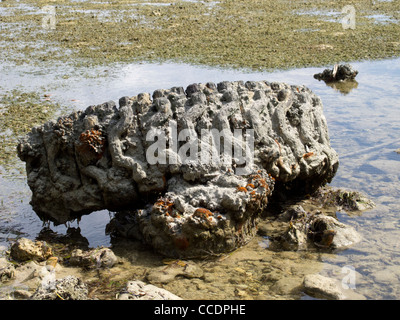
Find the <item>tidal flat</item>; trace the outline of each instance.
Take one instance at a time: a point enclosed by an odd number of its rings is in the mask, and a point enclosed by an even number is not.
[[[8,0],[0,2],[1,22],[0,44],[2,59],[16,64],[49,62],[54,63],[65,62],[88,66],[118,62],[157,61],[167,61],[261,70],[285,69],[299,67],[324,65],[338,61],[347,61],[389,58],[400,54],[399,5],[398,1],[289,1],[285,0],[271,1],[250,0],[246,1],[194,1],[175,1],[171,0],[143,1],[132,0],[114,1],[99,0],[94,2],[66,0],[48,2],[43,0]],[[351,7],[353,11],[347,11],[345,6]],[[355,15],[349,21],[351,12]]]

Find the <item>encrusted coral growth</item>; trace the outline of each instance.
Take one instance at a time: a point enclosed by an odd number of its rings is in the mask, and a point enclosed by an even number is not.
[[[96,210],[107,209],[115,211],[126,210],[127,214],[119,225],[133,223],[135,227],[121,227],[119,233],[141,238],[159,251],[169,255],[192,256],[222,253],[236,248],[248,242],[256,232],[258,216],[266,207],[272,192],[289,194],[295,191],[308,192],[331,180],[338,169],[338,154],[331,148],[321,100],[306,87],[266,81],[231,82],[225,81],[220,83],[192,84],[186,88],[178,87],[156,90],[152,96],[146,93],[120,99],[118,108],[113,101],[90,107],[33,129],[18,145],[18,156],[26,162],[28,183],[32,191],[32,206],[41,218],[60,224]],[[218,144],[218,139],[224,141],[224,146]]]
[[[160,213],[164,213],[165,216],[171,216],[177,218],[181,218],[178,211],[174,208],[174,202],[169,199],[165,199],[161,198],[153,205],[154,209],[159,211]]]
[[[124,215],[117,217],[110,223],[113,227],[111,231],[115,235],[122,234],[126,237],[142,239],[149,243],[158,251],[168,256],[175,257],[201,257],[209,255],[218,255],[235,249],[245,244],[252,239],[256,232],[257,222],[261,213],[267,204],[274,187],[274,180],[263,170],[259,170],[252,174],[240,177],[230,173],[222,174],[210,180],[208,185],[192,185],[177,177],[170,180],[169,192],[163,197],[159,198],[154,204],[146,208],[124,213]],[[238,192],[238,185],[244,184],[253,185],[256,197],[249,192]],[[204,202],[201,198],[209,200]],[[118,221],[126,221],[119,224]],[[131,230],[127,234],[126,230]]]
[[[92,130],[87,130],[81,133],[79,137],[79,141],[76,144],[77,157],[79,158],[84,166],[91,164],[95,164],[103,155],[105,151],[106,145],[106,138],[100,130],[90,129]]]
[[[88,145],[89,149],[93,151],[100,156],[102,155],[105,149],[105,142],[106,140],[101,131],[92,129],[93,130],[87,130],[80,135],[79,140],[83,143],[87,145]]]

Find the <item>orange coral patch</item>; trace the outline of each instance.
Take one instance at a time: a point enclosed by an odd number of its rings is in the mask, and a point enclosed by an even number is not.
[[[199,208],[197,209],[196,209],[193,215],[199,217],[203,217],[201,218],[207,217],[205,218],[213,216],[213,214],[210,210],[203,208]]]
[[[244,187],[242,187],[238,186],[237,189],[237,191],[242,192],[247,192],[247,189]]]

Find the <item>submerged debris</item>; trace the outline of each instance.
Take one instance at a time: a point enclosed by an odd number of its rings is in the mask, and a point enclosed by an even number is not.
[[[14,278],[15,278],[15,268],[13,264],[9,262],[6,258],[2,257],[0,257],[0,283],[2,283]]]
[[[173,260],[164,262],[168,266],[162,266],[155,269],[151,271],[146,275],[146,279],[153,284],[156,283],[166,284],[174,280],[177,276],[188,278],[199,278],[203,277],[204,273],[201,267],[192,261]]]

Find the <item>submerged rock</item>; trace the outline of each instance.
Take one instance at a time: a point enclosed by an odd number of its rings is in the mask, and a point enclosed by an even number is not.
[[[100,248],[91,249],[91,250],[84,251],[80,249],[76,249],[71,252],[71,256],[69,260],[70,265],[82,267],[87,268],[112,268],[117,262],[118,264],[118,259],[115,255],[111,249],[107,248],[100,247]]]
[[[183,299],[164,289],[155,286],[150,284],[146,284],[141,281],[137,280],[135,281],[131,281],[127,283],[126,288],[118,295],[118,300],[181,300]]]
[[[333,82],[345,81],[350,80],[354,80],[358,73],[358,71],[354,69],[351,65],[347,64],[336,64],[333,69],[325,69],[322,73],[314,74],[314,78],[318,80],[322,80],[328,83]]]
[[[319,298],[335,300],[344,300],[346,297],[341,289],[338,281],[318,274],[312,274],[304,277],[303,284],[304,292],[316,298]]]
[[[345,249],[361,241],[362,237],[354,228],[339,221],[334,217],[317,212],[314,213],[306,212],[300,205],[289,209],[283,214],[286,216],[291,216],[288,228],[280,235],[275,238],[279,241],[283,248],[287,250],[306,250],[313,247],[328,249],[337,249],[335,250]]]
[[[376,206],[374,202],[362,193],[357,191],[340,188],[325,187],[317,189],[315,193],[312,196],[312,200],[317,203],[323,207],[334,207],[338,211],[343,211],[349,214],[356,213],[371,209]]]
[[[299,192],[310,192],[331,180],[338,169],[338,155],[330,146],[328,131],[321,100],[306,87],[273,82],[238,81],[189,85],[186,90],[176,87],[166,90],[156,90],[151,97],[146,93],[120,99],[118,108],[113,101],[90,107],[33,129],[18,145],[18,155],[26,164],[28,183],[32,191],[32,207],[42,219],[48,219],[60,224],[96,210],[124,211],[110,224],[109,231],[117,234],[141,239],[163,253],[172,256],[194,256],[216,254],[232,250],[248,242],[255,235],[258,216],[264,210],[273,191],[276,196]]]

